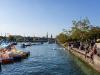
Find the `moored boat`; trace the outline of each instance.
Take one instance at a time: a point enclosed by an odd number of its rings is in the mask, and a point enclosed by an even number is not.
[[[14,62],[13,58],[5,58],[7,59],[2,59],[1,62],[3,64],[9,64]]]
[[[23,59],[27,58],[30,54],[30,52],[24,52],[20,54],[14,54],[10,57],[12,58],[9,58],[1,59],[1,63],[4,64],[8,64],[13,63],[17,61],[21,61]]]
[[[26,52],[19,50],[18,51],[12,43],[11,47],[10,45],[5,48],[1,49],[0,48],[0,53],[1,63],[3,64],[7,64],[11,63],[22,60],[23,59],[29,56],[30,52]]]
[[[30,52],[23,52],[23,54],[21,54],[21,58],[27,58],[30,54]]]

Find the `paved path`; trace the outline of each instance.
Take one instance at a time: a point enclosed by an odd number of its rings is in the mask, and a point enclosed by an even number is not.
[[[65,47],[68,51],[68,48],[70,52],[81,59],[81,60],[85,62],[89,65],[94,69],[100,72],[100,57],[96,55],[94,55],[93,61],[92,61],[90,57],[90,53],[87,54],[87,58],[85,58],[85,51],[77,49],[78,48],[73,48],[71,49],[67,47]],[[62,46],[64,47],[63,44]],[[92,62],[94,61],[94,63]]]

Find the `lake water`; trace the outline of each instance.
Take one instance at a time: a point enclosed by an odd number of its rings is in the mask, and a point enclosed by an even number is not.
[[[30,56],[26,59],[22,60],[22,61],[11,64],[6,65],[2,65],[2,72],[1,70],[0,75],[100,75],[100,73],[97,72],[91,68],[79,59],[78,58],[74,56],[66,50],[65,50],[56,44],[44,44],[40,45],[34,45],[30,47],[24,48],[20,48],[20,47],[18,44],[17,48],[24,51],[30,51]]]

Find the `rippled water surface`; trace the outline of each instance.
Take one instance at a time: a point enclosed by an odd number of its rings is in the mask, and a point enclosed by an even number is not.
[[[18,45],[17,47],[18,49],[26,51],[30,51],[31,52],[29,57],[28,58],[21,61],[22,62],[17,62],[13,64],[3,65],[2,66],[2,72],[0,72],[0,75],[100,75],[100,74],[95,71],[92,69],[87,65],[74,56],[70,53],[59,46],[55,44],[45,44],[41,45],[35,45],[30,47],[24,48],[25,49],[19,47]]]

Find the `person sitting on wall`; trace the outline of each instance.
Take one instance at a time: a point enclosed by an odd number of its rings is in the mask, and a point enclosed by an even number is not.
[[[95,54],[97,54],[97,47],[95,43],[94,45],[91,52],[90,56],[92,63],[94,63],[93,59]]]
[[[88,52],[89,54],[89,45],[87,43],[85,46],[85,57],[86,59]]]
[[[94,44],[93,49],[93,53],[96,54],[97,54],[97,48],[96,44]]]

